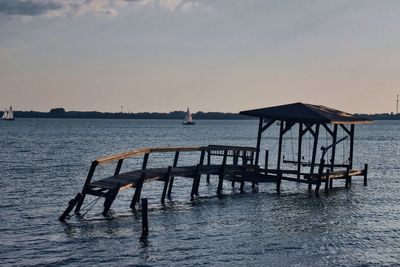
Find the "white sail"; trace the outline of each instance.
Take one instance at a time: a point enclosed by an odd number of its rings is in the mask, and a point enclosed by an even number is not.
[[[8,117],[8,113],[7,109],[5,109],[3,114],[2,119],[6,119]]]
[[[189,108],[188,108],[186,113],[185,116],[185,123],[191,123],[192,122],[192,118]]]
[[[14,119],[12,108],[12,107],[11,105],[8,113],[8,119],[12,120],[13,119]]]

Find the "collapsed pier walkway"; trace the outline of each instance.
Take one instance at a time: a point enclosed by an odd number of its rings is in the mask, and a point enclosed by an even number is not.
[[[217,176],[218,182],[216,194],[221,195],[224,180],[231,181],[233,187],[236,182],[240,184],[240,190],[243,191],[245,182],[251,182],[253,187],[259,183],[276,183],[276,191],[280,192],[281,180],[305,183],[310,186],[315,185],[317,194],[322,181],[326,184],[325,189],[328,190],[328,183],[331,188],[333,179],[346,179],[346,187],[351,181],[351,176],[363,176],[365,185],[367,177],[367,167],[363,170],[349,170],[323,173],[312,176],[308,173],[302,173],[302,180],[290,176],[297,173],[292,171],[263,168],[254,164],[256,148],[249,147],[227,146],[210,145],[205,147],[160,147],[135,150],[98,159],[92,162],[89,172],[82,190],[75,198],[70,201],[67,208],[60,217],[59,221],[65,221],[75,207],[75,213],[79,213],[86,196],[91,195],[105,198],[103,214],[105,217],[113,202],[120,191],[130,188],[135,188],[130,207],[134,209],[139,200],[145,183],[156,181],[164,182],[161,194],[161,202],[164,203],[166,196],[171,197],[175,177],[193,179],[190,197],[193,199],[198,193],[201,178],[204,174],[209,184],[211,175]],[[147,168],[150,155],[156,153],[174,153],[174,160],[170,166],[162,168]],[[115,170],[113,175],[100,180],[92,181],[96,166],[117,162]],[[124,159],[143,156],[142,166],[141,170],[135,170],[123,173],[120,172]],[[200,154],[198,164],[189,166],[178,166],[179,158],[183,152],[196,152]],[[219,164],[212,163],[214,158],[219,158]]]
[[[364,169],[360,170],[353,169],[353,164],[355,129],[355,124],[371,123],[372,121],[358,116],[324,106],[298,103],[244,111],[239,113],[258,118],[259,122],[256,147],[213,145],[201,147],[159,147],[139,149],[110,156],[93,161],[82,190],[69,203],[67,208],[60,217],[59,221],[65,221],[74,207],[77,214],[80,210],[87,194],[105,198],[103,215],[106,216],[119,191],[130,188],[135,188],[130,207],[134,208],[139,201],[144,184],[153,181],[163,181],[163,187],[160,201],[164,203],[166,196],[170,197],[173,189],[174,181],[176,177],[192,179],[191,199],[198,195],[201,176],[206,175],[206,180],[209,184],[211,175],[218,177],[218,183],[216,191],[217,195],[221,195],[224,180],[229,180],[233,184],[240,183],[240,190],[243,191],[244,183],[251,182],[253,187],[260,183],[276,183],[276,188],[279,193],[282,180],[307,184],[310,191],[315,184],[315,192],[318,196],[321,185],[324,183],[326,193],[333,185],[333,181],[339,179],[345,180],[346,188],[351,184],[352,176],[364,176],[364,185],[367,185],[368,164],[364,164]],[[265,149],[264,168],[259,164],[262,134],[277,126],[279,135],[278,142],[271,147],[277,147],[275,168],[269,168],[269,150]],[[150,155],[155,153],[174,153],[173,161],[170,165],[159,168],[148,168],[148,162]],[[103,179],[92,181],[93,175],[98,166],[117,162],[114,174]],[[125,159],[143,155],[142,168],[122,173],[121,168]],[[181,166],[179,162],[180,154],[190,152],[200,154],[197,162],[187,166]],[[292,161],[285,158],[283,148],[289,132],[292,151]],[[343,162],[338,163],[338,146],[341,142],[342,146]],[[320,134],[325,131],[325,144],[321,145]],[[304,143],[308,140],[308,154]],[[293,141],[293,132],[297,139]]]

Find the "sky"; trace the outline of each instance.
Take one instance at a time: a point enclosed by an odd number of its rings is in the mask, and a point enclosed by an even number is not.
[[[13,105],[14,110],[48,111],[56,107],[74,110],[113,112],[128,112],[167,112],[176,110],[207,111],[231,112],[298,102],[323,105],[353,113],[379,113],[394,112],[396,108],[396,95],[400,93],[400,1],[396,0],[296,0],[59,0],[0,0],[0,109]]]

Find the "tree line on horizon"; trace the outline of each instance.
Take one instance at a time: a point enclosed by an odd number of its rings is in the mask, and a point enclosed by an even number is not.
[[[49,112],[29,111],[14,111],[14,117],[25,118],[85,118],[90,119],[94,118],[107,119],[181,119],[183,120],[185,116],[185,111],[174,111],[165,113],[159,112],[147,112],[129,113],[115,112],[81,111],[67,111],[63,108],[52,108]],[[200,111],[192,114],[193,120],[212,119],[244,120],[253,119],[258,119],[252,117],[241,115],[238,113],[210,112],[204,112]],[[365,118],[375,120],[400,120],[400,114],[387,113],[365,114],[360,114],[356,113],[355,115]]]
[[[110,112],[86,111],[67,111],[63,108],[52,108],[49,112],[29,111],[15,111],[14,114],[15,117],[26,118],[85,118],[92,119],[90,118],[113,119],[179,119],[183,120],[185,116],[186,111],[174,111],[165,113],[159,112],[148,112],[128,113],[118,112],[114,113]],[[211,112],[204,112],[200,111],[192,114],[192,118],[195,120],[208,119],[227,119],[240,120],[253,119],[253,118],[235,113]]]

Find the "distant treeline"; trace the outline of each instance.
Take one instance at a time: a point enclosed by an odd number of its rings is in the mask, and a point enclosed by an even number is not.
[[[21,118],[78,118],[91,119],[95,118],[106,119],[179,119],[183,120],[185,116],[185,111],[175,111],[167,113],[150,112],[130,113],[112,113],[108,112],[86,111],[65,111],[64,108],[55,108],[50,110],[50,112],[26,111],[14,111],[14,117]],[[252,117],[244,116],[237,113],[206,112],[202,112],[192,113],[193,120],[210,119],[222,119],[241,120],[252,119]]]
[[[106,119],[179,119],[183,120],[185,116],[185,111],[176,111],[165,113],[152,112],[128,113],[114,113],[108,112],[86,111],[67,111],[63,108],[55,108],[50,110],[50,112],[26,111],[14,111],[14,117],[21,118],[78,118],[91,119],[95,118]],[[193,120],[212,119],[243,120],[254,119],[258,119],[252,117],[241,115],[237,113],[207,112],[202,112],[201,111],[192,114]],[[361,117],[376,120],[400,120],[400,114],[386,113],[382,113],[380,114],[355,114]]]
[[[400,120],[400,114],[386,113],[383,113],[379,114],[355,114],[357,115],[364,118],[375,120]]]

